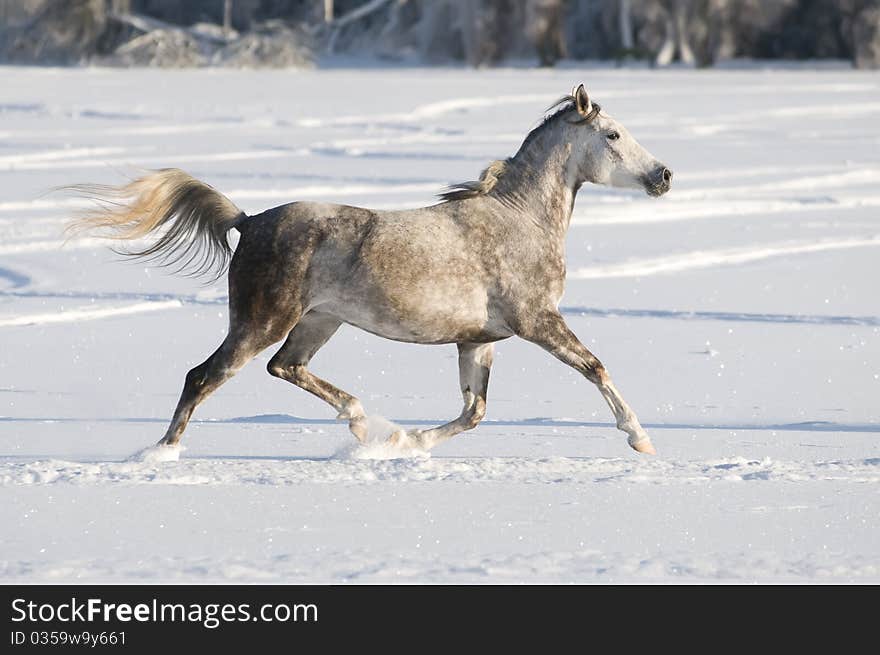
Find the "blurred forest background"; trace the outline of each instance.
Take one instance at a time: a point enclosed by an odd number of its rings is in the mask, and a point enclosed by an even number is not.
[[[0,61],[7,63],[70,65],[84,64],[175,67],[210,66],[260,67],[307,67],[326,54],[416,63],[465,63],[471,66],[491,66],[514,60],[551,66],[561,59],[643,61],[653,65],[709,66],[730,59],[844,59],[859,68],[880,68],[880,0],[186,0],[0,0]]]

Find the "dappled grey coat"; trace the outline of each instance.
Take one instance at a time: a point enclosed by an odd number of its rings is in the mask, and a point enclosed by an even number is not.
[[[514,157],[489,164],[478,181],[455,185],[435,206],[401,211],[382,211],[318,202],[294,202],[248,217],[218,191],[175,168],[157,171],[122,187],[74,187],[99,202],[99,209],[75,224],[81,228],[109,228],[109,235],[123,240],[158,234],[152,245],[132,253],[203,271],[229,263],[229,334],[210,358],[190,371],[170,426],[159,444],[176,447],[195,407],[252,358],[275,342],[285,341],[268,365],[269,372],[304,389],[330,403],[360,441],[366,439],[366,415],[359,400],[310,372],[306,365],[343,322],[392,340],[428,344],[457,343],[464,408],[459,418],[428,430],[397,431],[388,438],[400,447],[429,449],[461,431],[475,427],[485,414],[487,386],[495,342],[515,335],[541,346],[597,385],[633,449],[654,453],[650,439],[596,357],[572,333],[557,310],[565,282],[565,239],[577,191],[585,182],[643,189],[656,197],[668,191],[673,174],[641,147],[624,127],[591,102],[582,84],[554,105],[555,111],[529,134]],[[226,236],[234,228],[242,234],[233,257]]]

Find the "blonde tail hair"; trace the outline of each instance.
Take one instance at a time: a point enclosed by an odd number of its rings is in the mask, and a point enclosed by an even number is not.
[[[124,255],[156,261],[161,265],[176,265],[175,273],[186,271],[194,277],[216,269],[215,279],[225,272],[232,254],[226,233],[246,215],[225,196],[213,188],[178,169],[169,168],[154,171],[123,186],[75,185],[62,188],[95,201],[98,205],[70,223],[67,228],[69,235],[95,230],[103,237],[123,241],[145,237],[156,231],[164,230],[152,244],[137,250],[116,250]]]

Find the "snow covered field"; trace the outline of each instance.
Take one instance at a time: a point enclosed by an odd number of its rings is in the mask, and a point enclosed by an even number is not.
[[[880,295],[880,75],[842,71],[622,71],[571,68],[556,71],[411,69],[281,72],[0,69],[0,579],[9,582],[129,581],[460,582],[880,581],[880,451]],[[595,388],[538,348],[515,339],[498,344],[485,423],[421,458],[371,459],[351,448],[353,439],[324,403],[265,373],[268,350],[200,407],[186,435],[181,461],[156,464],[125,462],[126,457],[161,437],[186,373],[220,343],[226,327],[225,290],[118,259],[95,239],[63,243],[59,232],[76,203],[66,196],[42,195],[51,186],[80,182],[118,183],[136,167],[178,166],[214,185],[250,213],[295,199],[323,199],[376,207],[422,206],[448,182],[474,178],[487,161],[512,154],[547,105],[578,82],[676,174],[672,191],[662,199],[592,187],[581,190],[568,240],[569,278],[563,309],[571,326],[605,364],[651,434],[659,454],[651,459],[631,452]],[[429,426],[459,415],[455,347],[404,346],[344,327],[313,361],[315,372],[360,397],[368,410],[408,425]]]

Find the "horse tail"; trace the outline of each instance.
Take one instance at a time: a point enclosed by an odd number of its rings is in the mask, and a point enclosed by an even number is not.
[[[84,213],[68,225],[68,234],[98,230],[103,237],[123,241],[143,238],[155,232],[161,232],[155,240],[142,248],[115,250],[123,255],[155,261],[164,266],[175,266],[175,274],[187,270],[189,275],[196,276],[216,270],[215,280],[227,269],[232,251],[227,239],[227,232],[246,216],[231,200],[207,184],[196,179],[179,169],[168,168],[154,171],[123,186],[77,185],[61,188],[95,201],[97,207]]]

